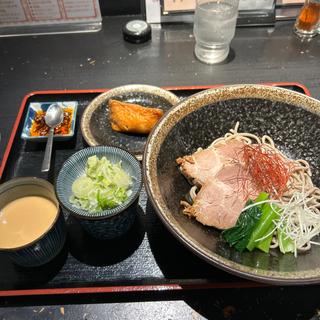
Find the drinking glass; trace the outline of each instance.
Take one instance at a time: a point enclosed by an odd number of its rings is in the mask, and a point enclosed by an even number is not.
[[[320,0],[305,0],[304,6],[302,8],[296,20],[294,27],[294,32],[301,38],[311,38],[315,36],[319,33],[320,23]]]
[[[213,64],[225,60],[228,55],[230,47],[230,43],[234,36],[238,12],[239,0],[196,0],[196,8],[194,18],[194,34],[196,43],[195,46],[195,56],[201,61],[208,64]]]

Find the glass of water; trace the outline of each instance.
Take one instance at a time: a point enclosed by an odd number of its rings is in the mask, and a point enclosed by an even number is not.
[[[234,36],[238,12],[239,0],[196,0],[196,8],[194,18],[194,34],[196,43],[195,46],[195,56],[201,61],[208,64],[213,64],[218,63],[226,59],[228,55],[230,47],[230,43]]]

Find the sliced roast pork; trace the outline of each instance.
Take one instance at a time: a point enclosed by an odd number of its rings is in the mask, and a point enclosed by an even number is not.
[[[216,174],[215,178],[220,181],[228,185],[237,193],[238,197],[241,197],[245,202],[250,198],[255,199],[260,193],[255,184],[253,183],[251,175],[245,169],[242,163],[236,162],[225,166]]]
[[[199,186],[203,185],[206,180],[210,177],[215,176],[222,168],[226,164],[230,162],[234,162],[239,156],[244,145],[243,142],[234,139],[226,143],[222,143],[215,147],[210,147],[206,149],[199,150],[194,153],[190,155],[185,156],[176,160],[177,164],[180,165],[180,169],[183,175],[188,179],[190,183]]]
[[[202,224],[215,227],[219,229],[226,229],[234,226],[249,197],[255,198],[259,193],[243,166],[242,152],[243,142],[236,140],[231,140],[226,143],[221,144],[214,148],[210,148],[199,151],[190,156],[177,159],[177,161],[183,174],[201,188],[196,196],[192,205],[190,205],[185,202],[183,212],[188,215],[195,218]]]
[[[215,227],[219,229],[226,229],[234,226],[245,204],[245,202],[230,185],[215,179],[209,179],[202,187],[196,197],[193,204],[184,208],[184,213],[195,218],[202,224]]]
[[[180,165],[180,169],[183,175],[188,179],[190,183],[198,186],[202,186],[207,179],[213,176],[222,168],[223,164],[222,160],[216,149],[211,148],[197,151],[193,154],[189,156],[184,156],[183,158],[179,158],[175,161]]]

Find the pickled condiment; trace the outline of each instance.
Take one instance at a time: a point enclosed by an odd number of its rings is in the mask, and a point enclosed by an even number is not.
[[[50,129],[45,122],[45,116],[46,112],[42,110],[38,111],[37,111],[30,130],[30,135],[33,136],[44,136],[48,135]],[[73,109],[69,108],[64,108],[64,118],[62,123],[54,129],[54,134],[62,135],[64,134],[68,134],[70,131],[72,119]]]

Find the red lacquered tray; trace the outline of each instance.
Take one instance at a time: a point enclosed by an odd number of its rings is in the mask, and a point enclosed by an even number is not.
[[[77,221],[71,217],[67,217],[68,235],[67,242],[61,253],[51,262],[43,267],[28,269],[15,266],[4,255],[0,255],[0,296],[16,296],[119,292],[151,291],[168,290],[188,290],[193,289],[255,287],[264,285],[233,276],[210,265],[194,255],[175,239],[165,228],[157,217],[143,189],[139,199],[140,209],[134,226],[126,236],[120,239],[101,242],[95,240],[86,235]],[[87,146],[81,135],[79,127],[81,115],[86,107],[95,97],[109,89],[95,89],[93,90],[61,90],[39,91],[30,93],[25,96],[22,102],[7,145],[0,168],[0,177],[2,182],[18,176],[37,176],[48,180],[53,183],[65,159],[75,152]],[[78,108],[75,135],[71,141],[55,143],[53,162],[54,169],[49,173],[41,173],[40,169],[45,147],[44,143],[24,142],[20,137],[29,102],[71,101],[78,100]],[[203,90],[220,86],[212,86],[164,87],[182,98],[186,97]],[[266,83],[267,85],[284,87],[310,96],[309,90],[304,86],[298,83]]]

